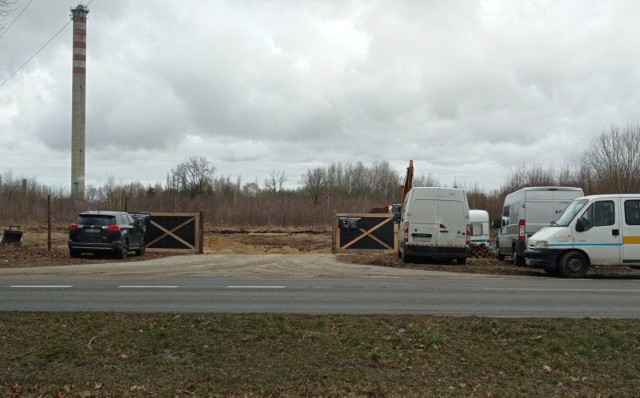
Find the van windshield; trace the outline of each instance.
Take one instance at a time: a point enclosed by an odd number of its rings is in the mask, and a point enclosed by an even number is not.
[[[566,209],[558,221],[552,224],[552,226],[563,227],[567,227],[572,221],[578,213],[585,205],[589,201],[586,199],[579,199],[581,200],[576,200],[571,203]]]

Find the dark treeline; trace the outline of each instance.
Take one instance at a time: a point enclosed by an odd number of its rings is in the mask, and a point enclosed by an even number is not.
[[[91,209],[127,210],[134,212],[194,212],[205,209],[205,222],[209,228],[288,228],[329,228],[334,212],[364,212],[373,207],[399,202],[404,175],[393,169],[387,161],[379,161],[370,166],[360,163],[333,163],[328,166],[309,169],[298,179],[298,188],[292,189],[283,188],[288,176],[283,172],[272,172],[261,187],[257,182],[242,183],[240,178],[233,180],[228,177],[216,176],[213,164],[204,157],[193,157],[169,171],[165,185],[145,186],[137,182],[117,185],[111,177],[103,187],[88,186],[84,200],[71,199],[67,190],[40,185],[36,179],[17,178],[7,171],[0,178],[0,224],[45,224],[47,215],[47,197],[51,196],[51,212],[53,221],[58,224],[72,223],[79,211]],[[499,189],[487,191],[478,186],[466,187],[470,208],[488,210],[493,220],[500,216],[504,196],[522,187],[556,185],[581,187],[588,194],[640,192],[640,127],[630,127],[620,129],[614,127],[600,135],[581,156],[576,164],[559,169],[544,166],[522,167],[510,172]],[[413,186],[445,186],[432,174],[415,176]]]

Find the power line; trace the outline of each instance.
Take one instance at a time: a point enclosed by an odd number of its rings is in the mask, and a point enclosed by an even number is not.
[[[9,25],[0,36],[0,40],[2,39],[14,24],[20,17],[29,6],[32,2],[34,0],[30,0],[24,8],[23,8]]]
[[[70,20],[52,37],[41,47],[29,58],[14,72],[1,83],[0,84],[0,88],[6,83],[15,75],[21,70],[36,56],[52,41],[73,21]]]
[[[14,72],[1,83],[0,84],[0,88],[4,86],[7,82],[21,70],[50,43],[73,21],[70,20],[57,32],[42,46],[30,57]],[[87,4],[87,8],[91,4],[94,0],[92,0]],[[33,1],[31,0],[29,4]]]

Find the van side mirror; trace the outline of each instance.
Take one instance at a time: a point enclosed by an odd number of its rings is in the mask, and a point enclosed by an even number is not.
[[[506,220],[502,219],[502,225],[501,223],[502,227],[503,227],[507,225]]]
[[[501,227],[501,223],[500,219],[495,219],[492,224],[492,228],[496,229],[500,229]]]
[[[583,218],[581,217],[577,219],[576,222],[575,228],[577,232],[583,232],[585,231],[585,227]]]

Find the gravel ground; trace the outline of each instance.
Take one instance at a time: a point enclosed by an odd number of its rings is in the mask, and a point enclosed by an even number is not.
[[[124,260],[116,260],[110,257],[86,255],[78,259],[70,258],[66,246],[66,229],[58,228],[52,236],[52,251],[47,250],[46,230],[35,228],[31,231],[27,230],[25,242],[20,245],[0,245],[0,274],[46,273],[127,274],[149,274],[158,273],[186,275],[190,274],[213,273],[221,275],[280,275],[285,274],[307,276],[415,276],[428,271],[452,273],[547,277],[543,270],[515,266],[492,258],[470,258],[465,265],[422,262],[404,264],[395,254],[331,254],[331,234],[327,231],[303,231],[249,232],[241,231],[209,232],[205,234],[204,245],[205,255],[178,255],[147,252],[143,257],[131,256]],[[625,267],[592,267],[587,275],[588,278],[625,278],[640,279],[640,271]],[[54,268],[50,270],[33,270],[40,267]]]

